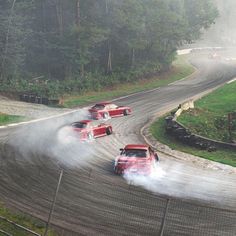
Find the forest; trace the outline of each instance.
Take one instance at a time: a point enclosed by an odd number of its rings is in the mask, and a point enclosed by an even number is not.
[[[209,28],[215,21],[218,16],[217,6],[210,0],[101,0],[0,0],[0,91],[18,92],[23,91],[33,91],[50,96],[59,96],[65,93],[81,93],[91,90],[97,91],[105,87],[111,87],[117,84],[136,80],[144,76],[167,71],[176,55],[177,48],[183,44],[193,42],[200,37],[203,30]]]

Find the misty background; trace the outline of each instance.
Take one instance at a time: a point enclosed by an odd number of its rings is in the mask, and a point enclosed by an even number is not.
[[[73,0],[69,1],[57,0],[0,0],[0,92],[16,92],[29,91],[50,97],[59,97],[65,94],[75,93],[80,94],[89,91],[99,91],[103,88],[112,87],[120,83],[133,81],[160,73],[169,69],[176,56],[176,50],[186,44],[198,42],[201,38],[213,44],[229,43],[234,44],[234,34],[228,30],[233,29],[235,1],[205,0],[102,0],[98,1],[90,0]]]
[[[224,0],[214,0],[215,3],[218,9],[219,15],[216,19],[214,24],[206,31],[202,34],[201,40],[198,40],[198,44],[200,41],[200,43],[208,46],[213,45],[211,46],[234,47],[236,46],[236,30],[235,26],[236,10],[236,1],[232,0],[222,1]]]

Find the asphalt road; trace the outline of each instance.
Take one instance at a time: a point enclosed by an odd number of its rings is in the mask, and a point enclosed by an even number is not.
[[[66,229],[65,235],[159,235],[167,202],[170,199],[165,220],[164,235],[220,235],[236,235],[236,175],[222,171],[206,169],[189,162],[179,161],[160,153],[161,160],[156,174],[148,178],[132,176],[127,176],[125,179],[112,173],[112,163],[120,148],[129,143],[144,143],[140,130],[148,120],[152,118],[156,113],[176,107],[180,103],[195,95],[224,83],[236,75],[236,68],[232,65],[205,59],[193,61],[200,70],[195,76],[149,92],[144,92],[116,100],[117,105],[129,105],[134,112],[129,116],[112,119],[106,122],[113,125],[114,133],[110,136],[97,139],[89,143],[82,144],[68,137],[63,129],[59,129],[62,125],[85,117],[87,113],[83,111],[66,117],[23,126],[0,129],[0,138],[1,142],[0,151],[0,199],[14,207],[46,221],[47,219],[61,169],[64,170],[60,188],[52,219],[52,223],[61,229]]]

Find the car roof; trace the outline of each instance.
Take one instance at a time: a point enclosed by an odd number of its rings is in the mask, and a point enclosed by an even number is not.
[[[148,145],[142,144],[130,144],[126,145],[124,149],[139,149],[146,150],[150,147]]]

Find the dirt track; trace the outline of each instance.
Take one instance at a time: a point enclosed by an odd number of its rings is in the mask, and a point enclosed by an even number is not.
[[[146,179],[132,179],[130,186],[122,177],[112,175],[112,162],[117,154],[120,147],[127,143],[144,142],[140,134],[140,130],[155,114],[167,109],[173,108],[186,99],[229,80],[236,75],[236,69],[226,64],[204,60],[195,62],[201,69],[199,74],[194,78],[177,82],[163,88],[126,97],[116,101],[117,104],[123,104],[131,106],[133,110],[132,115],[110,120],[115,131],[113,135],[95,140],[84,148],[78,142],[71,145],[58,145],[56,138],[58,127],[66,123],[82,117],[79,111],[77,115],[69,115],[64,121],[60,118],[20,127],[14,127],[0,130],[1,147],[0,170],[0,199],[17,208],[46,220],[61,167],[65,170],[53,217],[53,224],[74,231],[74,235],[159,235],[167,199],[171,198],[168,210],[164,232],[164,236],[181,235],[235,235],[236,229],[236,175],[217,170],[212,170],[199,167],[190,162],[179,161],[160,153],[161,160],[158,170],[164,174],[156,178]],[[144,188],[133,185],[133,184],[142,185]]]

